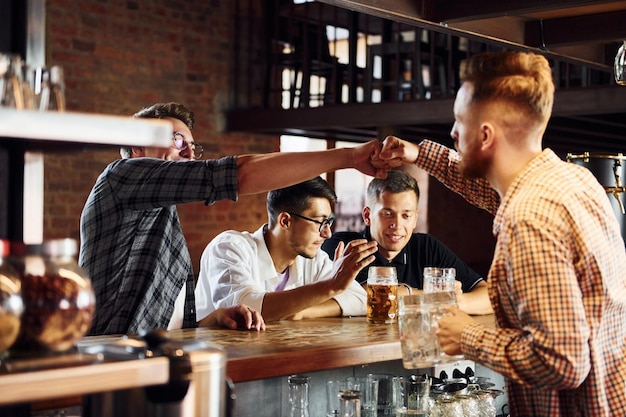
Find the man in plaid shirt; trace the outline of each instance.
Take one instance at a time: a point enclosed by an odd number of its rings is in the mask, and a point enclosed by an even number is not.
[[[406,163],[415,163],[472,203],[495,214],[493,232],[498,240],[488,278],[488,289],[496,320],[496,328],[480,325],[459,309],[450,309],[450,316],[440,319],[438,337],[447,354],[462,354],[506,376],[511,416],[626,416],[626,255],[619,227],[605,190],[586,168],[564,162],[551,150],[542,148],[542,140],[552,109],[554,89],[550,67],[545,57],[530,53],[487,53],[472,56],[461,65],[462,85],[457,95],[454,107],[455,123],[451,132],[456,151],[426,140],[418,146],[389,136],[380,155],[388,167]]]
[[[169,327],[177,296],[185,285],[183,327],[196,327],[196,321],[192,265],[175,204],[204,200],[208,204],[223,199],[237,200],[238,195],[257,193],[291,185],[339,168],[355,168],[369,175],[385,175],[383,170],[378,170],[371,165],[370,155],[381,147],[380,141],[371,141],[357,147],[310,152],[231,156],[215,160],[200,160],[203,148],[195,142],[191,132],[194,122],[193,114],[178,103],[159,103],[138,112],[134,117],[163,119],[172,122],[174,134],[170,148],[126,147],[121,148],[122,159],[112,162],[97,179],[81,215],[81,247],[78,262],[91,278],[96,296],[96,311],[90,334],[139,333],[152,329]],[[234,319],[245,313],[245,326],[250,328],[254,318],[258,329],[262,321],[256,312],[235,307],[216,318],[215,322],[232,327]]]

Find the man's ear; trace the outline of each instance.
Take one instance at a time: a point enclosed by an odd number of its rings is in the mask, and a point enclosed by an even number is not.
[[[485,149],[492,147],[494,144],[495,134],[495,130],[494,126],[490,123],[483,123],[481,126],[481,138],[482,148]]]
[[[278,221],[280,227],[284,228],[288,228],[290,224],[291,217],[288,213],[284,212],[282,212],[279,214]]]
[[[145,156],[145,147],[131,147],[131,151],[132,157],[141,157]]]
[[[370,226],[370,219],[371,211],[369,207],[365,206],[362,211],[362,215],[364,222],[366,226]]]

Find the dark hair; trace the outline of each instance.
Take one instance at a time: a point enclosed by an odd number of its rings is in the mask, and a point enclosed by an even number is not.
[[[387,174],[387,178],[383,179],[375,178],[369,183],[367,191],[367,204],[371,206],[375,204],[384,190],[394,194],[409,191],[413,191],[416,195],[418,202],[419,200],[419,188],[416,179],[405,171],[391,170]]]
[[[136,118],[150,118],[154,119],[173,118],[180,120],[192,131],[195,123],[194,113],[188,110],[184,105],[173,102],[168,103],[158,103],[151,105],[153,106],[143,108],[137,112],[131,117]],[[131,146],[122,146],[120,152],[123,158],[130,158],[131,154]]]
[[[320,177],[317,177],[310,180],[306,181],[287,187],[270,191],[268,194],[266,203],[269,221],[269,227],[272,228],[276,223],[278,215],[282,212],[286,212],[301,213],[310,207],[310,199],[315,198],[324,198],[328,200],[333,211],[337,200],[335,192],[325,180]]]

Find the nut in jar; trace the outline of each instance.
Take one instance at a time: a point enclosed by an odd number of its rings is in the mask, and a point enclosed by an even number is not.
[[[0,358],[4,355],[17,339],[20,329],[21,317],[23,310],[23,302],[21,292],[21,281],[17,272],[8,261],[9,249],[9,245],[8,241],[0,239]]]
[[[77,244],[75,240],[70,239],[48,240],[42,245],[28,245],[18,261],[22,282],[22,291],[25,308],[22,318],[22,334],[17,348],[30,350],[35,349],[44,349],[56,351],[65,351],[72,348],[75,342],[86,334],[90,327],[95,309],[95,296],[89,279],[76,262]]]

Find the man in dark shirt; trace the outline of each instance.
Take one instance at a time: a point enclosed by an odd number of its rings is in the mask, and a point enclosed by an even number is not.
[[[386,179],[373,179],[369,185],[367,192],[367,205],[363,210],[363,218],[367,227],[362,233],[354,232],[336,232],[321,246],[332,258],[336,247],[341,240],[346,243],[356,239],[377,240],[379,249],[371,266],[392,266],[396,267],[399,282],[418,290],[423,289],[423,271],[425,267],[455,267],[456,277],[460,287],[456,297],[460,308],[470,314],[491,314],[492,310],[488,296],[486,283],[483,278],[460,259],[440,241],[429,235],[421,233],[413,233],[417,221],[418,211],[419,188],[415,179],[404,171],[389,171]],[[357,279],[362,285],[367,282],[367,267],[358,274]]]

